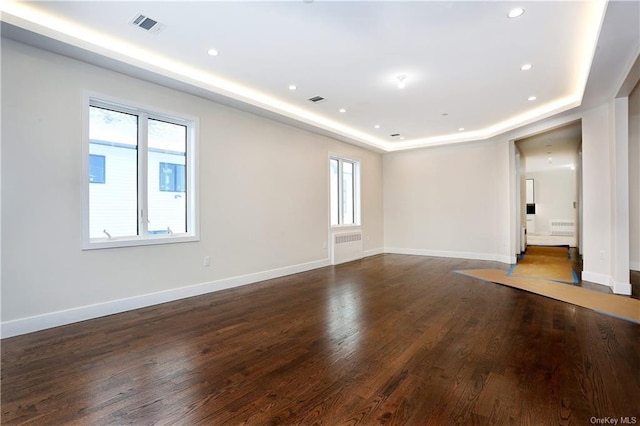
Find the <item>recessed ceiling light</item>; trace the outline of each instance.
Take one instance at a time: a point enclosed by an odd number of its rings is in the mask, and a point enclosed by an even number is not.
[[[292,84],[288,86],[289,90],[294,91],[297,89],[297,86],[293,84]]]
[[[405,88],[405,81],[407,77],[406,75],[399,75],[396,77],[398,81],[397,86],[398,88],[403,89]]]
[[[523,65],[522,65],[520,69],[523,71],[527,71],[531,69],[532,69],[532,65],[530,64],[525,64]]]
[[[378,129],[382,126],[379,125],[374,125],[374,128]]]
[[[206,52],[211,56],[219,56],[220,52],[218,50],[211,48],[213,49],[210,49]]]
[[[402,136],[398,139],[403,140],[405,140],[405,138],[406,137]]]
[[[522,8],[515,8],[511,10],[510,10],[507,16],[510,18],[515,18],[520,16],[524,13],[524,9]]]
[[[535,96],[530,96],[528,99],[528,101],[533,101],[537,99]]]
[[[458,127],[458,131],[463,131],[466,129],[464,127],[460,127],[459,129]]]
[[[347,110],[344,108],[340,108],[342,109],[339,109],[340,114],[341,113],[345,113]]]
[[[448,116],[450,114],[446,113],[443,113],[440,115],[444,116]]]

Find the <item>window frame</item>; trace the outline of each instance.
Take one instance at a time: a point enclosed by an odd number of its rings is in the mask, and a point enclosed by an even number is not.
[[[330,153],[329,158],[328,168],[329,176],[328,182],[329,190],[329,204],[328,208],[329,214],[329,221],[330,229],[361,227],[361,161],[356,159]],[[353,165],[353,207],[354,223],[344,224],[344,210],[343,187],[344,180],[343,173],[343,167],[344,161]],[[338,161],[338,185],[337,192],[338,198],[337,202],[338,206],[338,224],[333,224],[331,216],[332,205],[331,184],[331,168],[330,164],[332,160]]]
[[[82,246],[82,250],[166,244],[199,241],[199,229],[198,142],[199,121],[197,117],[166,111],[92,92],[84,91],[83,96],[82,129]],[[90,141],[89,136],[91,106],[108,109],[138,116],[138,145],[137,196],[138,202],[137,213],[138,235],[133,236],[106,238],[90,238],[90,194],[89,169]],[[166,235],[149,234],[147,223],[148,193],[148,153],[147,126],[140,124],[152,119],[187,126],[185,191],[186,195],[186,233]]]

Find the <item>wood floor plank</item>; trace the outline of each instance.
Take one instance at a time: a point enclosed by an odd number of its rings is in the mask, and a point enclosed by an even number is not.
[[[2,340],[2,424],[70,424],[89,425],[156,424],[218,425],[313,424],[335,425],[516,424],[590,424],[591,417],[640,417],[637,395],[640,391],[640,325],[530,293],[457,274],[452,270],[506,268],[499,263],[400,255],[380,255],[358,261],[165,304]]]

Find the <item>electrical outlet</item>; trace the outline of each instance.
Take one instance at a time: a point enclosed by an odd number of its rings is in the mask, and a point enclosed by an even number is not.
[[[209,256],[205,256],[203,259],[203,266],[205,267],[209,267],[211,264],[210,258]]]

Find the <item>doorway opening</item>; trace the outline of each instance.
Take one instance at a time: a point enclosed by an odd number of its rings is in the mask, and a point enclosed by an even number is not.
[[[565,272],[574,279],[560,281],[579,285],[582,268],[581,250],[582,188],[581,157],[582,133],[581,121],[577,120],[557,128],[523,138],[515,141],[519,188],[518,207],[521,230],[519,264],[526,263],[528,269],[544,276],[546,270],[551,270],[557,267],[553,262],[563,260],[557,254],[566,250],[566,257],[563,268],[571,268]]]

